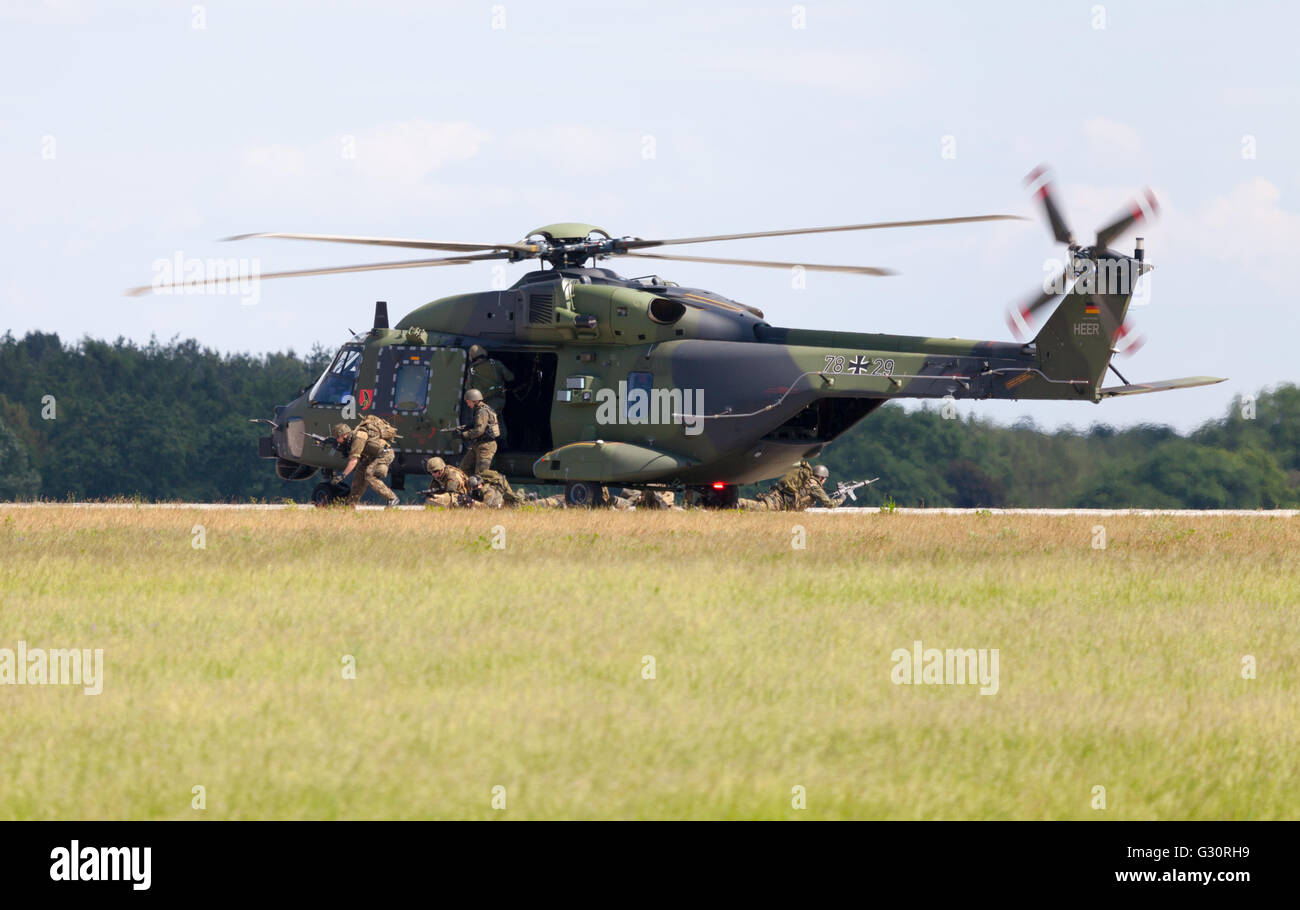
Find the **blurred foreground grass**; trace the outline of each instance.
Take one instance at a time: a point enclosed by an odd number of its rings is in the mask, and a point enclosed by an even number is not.
[[[964,516],[602,512],[94,511],[0,508],[0,648],[103,648],[104,693],[90,697],[74,686],[0,686],[0,818],[1272,818],[1300,816],[1300,622],[1300,522],[1284,518]],[[999,648],[999,692],[982,697],[973,685],[893,685],[891,652],[920,640],[928,648]],[[206,810],[190,808],[195,785],[206,788]],[[794,525],[806,528],[806,550],[792,549]],[[1244,656],[1256,659],[1258,679],[1242,679]],[[806,788],[806,810],[792,808],[793,787]],[[1106,549],[1092,548],[1096,523],[1105,524]],[[1092,809],[1094,786],[1105,787],[1106,810]],[[505,810],[491,808],[495,786],[505,787]],[[494,525],[504,528],[505,549],[493,549]],[[355,679],[344,679],[345,654],[355,660]]]

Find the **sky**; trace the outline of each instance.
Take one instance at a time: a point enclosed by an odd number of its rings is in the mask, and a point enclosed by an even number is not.
[[[890,267],[890,278],[809,273],[800,287],[789,271],[635,260],[603,262],[628,277],[653,273],[760,307],[773,325],[1010,341],[1006,308],[1033,295],[1062,256],[1022,180],[1035,165],[1050,163],[1068,223],[1084,243],[1147,185],[1161,201],[1161,220],[1112,244],[1126,251],[1140,232],[1155,270],[1131,319],[1147,343],[1116,365],[1132,382],[1203,374],[1230,377],[1218,386],[1090,404],[959,401],[958,412],[1008,423],[1030,416],[1041,427],[1170,423],[1183,431],[1223,414],[1234,398],[1298,378],[1294,350],[1300,319],[1291,266],[1300,244],[1300,69],[1294,50],[1300,7],[1283,3],[701,3],[155,2],[4,0],[0,5],[0,332],[55,331],[65,338],[191,339],[224,352],[332,348],[371,322],[374,300],[387,300],[393,320],[431,299],[515,282],[528,266],[483,264],[260,282],[255,293],[125,297],[125,288],[152,283],[162,261],[236,258],[262,272],[424,257],[419,251],[267,239],[220,242],[229,235],[270,230],[510,243],[553,221],[592,222],[616,236],[667,237],[996,213],[1024,215],[1028,221],[763,239],[680,248],[685,254]]]

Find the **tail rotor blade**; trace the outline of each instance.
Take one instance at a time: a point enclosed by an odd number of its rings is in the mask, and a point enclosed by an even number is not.
[[[1121,323],[1117,323],[1115,317],[1099,295],[1089,294],[1090,298],[1097,307],[1106,336],[1109,340],[1111,349],[1115,354],[1126,357],[1135,354],[1145,344],[1146,338],[1137,331],[1135,325],[1127,318]]]
[[[1026,340],[1033,328],[1031,320],[1034,314],[1049,304],[1063,297],[1068,270],[1064,267],[1050,288],[1046,288],[1025,304],[1008,310],[1007,317],[1008,326],[1017,340]]]
[[[1138,222],[1152,218],[1158,213],[1159,207],[1153,192],[1148,188],[1137,199],[1130,203],[1128,211],[1108,225],[1098,230],[1096,244],[1099,249],[1106,249],[1112,241]]]
[[[1139,351],[1146,342],[1145,336],[1136,331],[1135,327],[1131,321],[1126,320],[1115,333],[1112,339],[1112,349],[1117,355],[1125,357],[1131,356]]]
[[[1052,231],[1056,241],[1063,244],[1070,245],[1074,244],[1074,239],[1065,222],[1051,190],[1051,181],[1045,166],[1041,166],[1032,170],[1026,178],[1026,183],[1033,186],[1041,177],[1042,181],[1035,193],[1045,210]]]

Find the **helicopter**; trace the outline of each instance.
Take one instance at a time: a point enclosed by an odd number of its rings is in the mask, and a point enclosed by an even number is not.
[[[511,378],[498,405],[502,434],[493,467],[514,481],[563,485],[568,505],[599,505],[604,485],[681,490],[696,506],[735,507],[739,485],[770,479],[813,456],[886,402],[900,398],[1100,401],[1110,398],[1194,387],[1225,381],[1208,375],[1131,384],[1110,361],[1132,338],[1126,316],[1137,280],[1150,269],[1140,237],[1130,257],[1109,244],[1159,209],[1148,189],[1084,246],[1069,231],[1043,167],[1027,177],[1067,258],[1059,277],[1007,315],[1016,341],[985,341],[773,326],[759,309],[707,290],[680,286],[657,276],[625,278],[598,264],[609,259],[649,259],[882,276],[894,273],[885,268],[678,255],[662,247],[747,239],[1014,220],[1020,216],[996,214],[662,239],[618,237],[595,225],[573,222],[540,226],[515,243],[481,243],[299,233],[243,234],[228,240],[283,239],[440,251],[452,256],[262,274],[266,279],[535,259],[541,264],[507,289],[458,294],[425,303],[390,327],[386,302],[376,302],[372,327],[343,343],[321,377],[275,411],[258,448],[283,480],[302,481],[322,472],[312,502],[326,506],[345,492],[335,480],[347,458],[326,441],[334,424],[376,413],[398,428],[390,484],[400,491],[407,476],[424,474],[428,458],[459,456],[464,394],[474,381],[471,353]],[[1032,337],[1035,317],[1055,306]],[[1101,385],[1109,369],[1121,384]],[[132,289],[133,294],[161,289],[155,285]]]

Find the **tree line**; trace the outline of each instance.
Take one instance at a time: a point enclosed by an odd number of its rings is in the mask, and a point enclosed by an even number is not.
[[[271,462],[257,458],[256,441],[265,428],[248,422],[250,417],[265,417],[323,372],[333,353],[318,346],[303,356],[290,351],[259,356],[221,353],[187,339],[141,345],[125,340],[63,343],[56,334],[33,332],[19,339],[8,333],[0,338],[0,500],[133,498],[180,501],[306,500],[314,481],[291,483],[277,479]],[[828,447],[820,457],[838,479],[881,477],[879,482],[859,493],[859,503],[972,507],[1278,508],[1300,506],[1300,386],[1285,384],[1232,404],[1226,414],[1184,435],[1167,426],[1145,425],[1121,429],[1098,423],[1085,430],[1044,431],[1027,419],[1009,427],[974,418],[946,419],[940,407],[909,411],[888,403]]]

